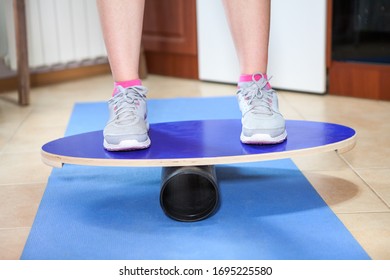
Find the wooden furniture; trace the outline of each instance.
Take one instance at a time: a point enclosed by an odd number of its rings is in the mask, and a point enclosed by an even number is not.
[[[196,22],[196,0],[166,0],[162,1],[158,0],[148,0],[145,4],[145,10],[143,34],[143,43],[149,73],[186,78],[198,79],[197,33]]]
[[[383,64],[356,62],[338,61],[332,59],[332,34],[333,12],[333,0],[328,0],[327,5],[327,57],[328,79],[328,90],[329,94],[373,99],[386,100],[390,100],[390,65]]]
[[[29,105],[30,101],[30,77],[28,61],[27,33],[26,24],[25,0],[13,0],[15,29],[16,44],[17,66],[18,99],[18,103],[23,106]]]

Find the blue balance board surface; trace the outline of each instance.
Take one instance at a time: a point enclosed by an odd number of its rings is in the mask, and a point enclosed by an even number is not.
[[[221,204],[217,213],[205,220],[193,223],[176,222],[165,216],[159,204],[161,177],[161,167],[124,167],[84,166],[68,164],[53,170],[49,179],[21,258],[26,259],[154,259],[204,259],[208,260],[225,259],[370,259],[368,255],[290,159],[245,163],[221,164],[216,167],[220,192]],[[98,150],[101,157],[126,157],[133,156],[146,157],[148,152],[159,153],[164,157],[172,154],[164,151],[169,145],[174,146],[173,141],[179,141],[177,134],[169,134],[168,126],[175,126],[179,123],[164,123],[178,121],[225,119],[232,125],[227,132],[222,132],[218,121],[205,122],[206,126],[214,129],[223,140],[214,142],[212,150],[216,151],[221,146],[238,146],[241,152],[260,150],[296,149],[316,139],[320,132],[322,141],[310,145],[321,145],[336,140],[329,136],[333,134],[348,138],[354,133],[351,129],[331,124],[291,121],[287,121],[288,138],[286,142],[275,146],[242,146],[239,141],[240,124],[238,120],[240,116],[236,97],[203,98],[149,99],[148,105],[151,128],[152,145],[150,149],[133,153],[108,153],[103,150],[101,130],[108,119],[107,102],[79,103],[75,105],[66,132],[67,136],[85,133],[93,137],[87,142],[81,143],[76,140],[77,146],[69,149],[71,153],[87,152],[91,147],[94,152]],[[191,136],[180,141],[198,141],[204,137],[204,126],[197,122],[189,122],[186,127],[181,124],[179,128],[189,130],[192,124],[196,124]],[[191,146],[189,151],[179,151],[182,156],[199,148],[199,143]],[[44,148],[59,153],[54,142]],[[354,185],[345,179],[345,185],[349,187],[353,196]],[[325,176],[323,180],[329,180],[328,188],[337,188],[332,185],[333,179]],[[170,141],[157,141],[156,137],[164,137]],[[211,145],[211,140],[206,140],[207,145]],[[65,149],[67,145],[58,145]]]
[[[286,125],[288,136],[287,140],[281,143],[272,145],[250,145],[242,144],[239,139],[241,131],[241,121],[237,119],[227,119],[223,120],[207,120],[172,122],[151,124],[149,132],[152,144],[150,148],[143,150],[123,152],[108,152],[103,147],[103,131],[96,131],[65,137],[45,144],[42,148],[47,153],[70,157],[101,159],[135,159],[174,159],[207,158],[252,155],[274,153],[280,153],[311,148],[334,144],[349,139],[355,135],[355,131],[351,128],[336,124],[319,122],[287,120]]]

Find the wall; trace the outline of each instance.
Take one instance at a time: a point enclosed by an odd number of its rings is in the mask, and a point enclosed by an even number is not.
[[[4,57],[8,52],[8,43],[6,27],[6,15],[5,4],[5,0],[0,0],[0,59]]]

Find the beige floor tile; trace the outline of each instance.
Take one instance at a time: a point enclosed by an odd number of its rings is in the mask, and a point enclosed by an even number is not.
[[[27,118],[23,123],[23,125],[19,128],[22,129],[32,127],[53,127],[53,126],[65,128],[69,121],[72,112],[71,108],[58,108],[51,106],[46,107],[42,107],[34,108]]]
[[[302,95],[302,94],[295,96],[291,93],[286,93],[284,97],[288,100],[293,107],[307,120],[331,122],[343,124],[354,128],[360,136],[371,137],[371,140],[386,137],[389,139],[390,127],[390,123],[383,120],[390,119],[390,110],[387,110],[387,104],[390,102],[344,97],[334,96],[328,95],[322,96]]]
[[[390,140],[390,123],[383,120],[390,119],[390,111],[388,115],[384,110],[376,110],[378,111],[369,114],[369,116],[365,116],[359,113],[355,112],[339,113],[335,114],[323,115],[319,114],[317,115],[303,114],[307,120],[313,120],[324,121],[328,122],[342,124],[350,127],[354,129],[359,137],[365,137],[369,138],[374,141],[381,138],[387,138],[387,140]]]
[[[41,162],[41,156],[39,151],[35,152],[18,153],[4,154],[0,154],[0,185],[30,184],[41,183],[46,183],[47,179],[51,172],[52,168],[47,166]]]
[[[390,169],[358,169],[357,172],[368,185],[377,193],[380,198],[384,200],[386,204],[390,207]]]
[[[332,104],[332,99],[325,95],[308,94],[304,94],[290,93],[286,92],[283,96],[294,108],[298,112],[304,117],[306,118],[306,115],[322,116],[326,116],[332,109],[331,102]]]
[[[23,121],[28,115],[32,110],[32,108],[27,106],[28,107],[23,107],[19,106],[15,103],[14,102],[9,100],[11,98],[7,98],[7,96],[11,96],[13,94],[5,94],[4,96],[0,94],[0,124],[9,123],[17,123]]]
[[[25,184],[20,185],[0,185],[0,228],[27,227],[31,227],[40,202],[45,189],[46,184]]]
[[[279,106],[280,112],[281,112],[285,119],[294,120],[302,120],[304,119],[302,115],[290,104],[288,99],[286,98],[285,97],[285,93],[286,95],[290,94],[284,91],[278,91]]]
[[[31,93],[31,104],[36,107],[45,107],[64,108],[71,109],[75,102],[87,102],[108,100],[111,96],[113,83],[111,77],[107,75],[103,75],[88,79],[62,83],[57,85],[34,88]]]
[[[349,126],[355,129],[357,133],[357,144],[353,150],[341,156],[355,168],[368,168],[372,167],[379,168],[390,168],[390,123],[386,121],[390,118],[390,110],[387,109],[389,102],[327,95],[323,96],[304,95],[302,94],[294,96],[293,93],[286,93],[284,96],[290,103],[306,120],[321,121],[337,123]]]
[[[0,95],[0,104],[2,104],[2,106],[0,106],[0,108],[5,104],[15,105],[19,107],[18,104],[18,94],[17,90],[12,90],[14,91],[2,92]],[[20,107],[20,109],[27,108],[29,107]]]
[[[16,260],[20,259],[26,241],[31,228],[11,228],[9,229],[0,229],[0,260]]]
[[[0,152],[4,146],[7,142],[15,133],[32,111],[32,107],[21,107],[14,103],[7,100],[4,96],[0,95]]]
[[[386,111],[390,110],[390,101],[385,101],[381,103],[385,110],[388,110]]]
[[[60,138],[64,136],[65,127],[61,126],[44,126],[36,127],[33,125],[30,126],[28,125],[20,128],[15,134],[7,143],[4,147],[2,151],[4,154],[13,153],[24,154],[22,153],[40,152],[42,145],[54,139]],[[24,155],[18,155],[22,157]]]
[[[341,155],[345,160],[355,168],[390,168],[390,130],[388,134],[384,134],[383,137],[374,138],[357,136],[357,144],[352,150],[347,153]]]
[[[380,114],[386,115],[383,104],[387,102],[381,101],[338,96],[328,95],[300,94],[288,93],[284,96],[294,107],[295,109],[306,117],[315,117],[320,120],[320,118],[326,119],[332,116],[348,116],[368,118],[375,118],[375,114],[379,113]]]
[[[343,170],[321,171],[304,171],[303,173],[320,195],[335,213],[347,213],[370,212],[390,212],[390,210],[386,205],[373,191],[370,187],[366,185],[364,181],[350,169]]]
[[[1,125],[0,128],[0,153],[1,153],[6,145],[16,132],[17,130],[17,126],[10,125]]]
[[[177,78],[168,77],[168,79],[164,79],[164,77],[159,76],[149,75],[148,78],[143,81],[143,84],[149,89],[148,96],[150,98],[164,98],[194,96],[199,96],[198,87],[197,81]]]
[[[231,96],[235,95],[236,91],[236,87],[231,85],[220,84],[212,83],[206,83],[194,80],[175,78],[169,77],[167,78],[159,76],[151,75],[146,79],[144,81],[144,85],[148,87],[149,91],[148,98],[167,98],[190,97],[202,97],[221,96]]]
[[[338,215],[340,219],[356,239],[370,256],[373,260],[390,260],[390,213],[360,213],[358,214],[342,214]]]
[[[206,82],[198,82],[198,89],[201,97],[207,97],[228,96],[236,96],[237,86],[232,84],[225,84]]]
[[[66,106],[73,105],[74,102],[105,101],[109,99],[112,92],[113,82],[110,75],[104,75],[88,79],[50,86],[33,89],[32,94],[32,102],[38,106],[52,106],[60,100],[59,106]],[[193,80],[169,77],[164,77],[156,75],[149,75],[142,83],[149,88],[148,98],[164,98],[187,97],[220,96],[234,96],[236,91],[236,86],[223,84],[202,82]]]
[[[293,157],[292,159],[301,171],[310,171],[333,170],[344,170],[350,168],[347,164],[339,155],[336,151],[329,152],[314,154],[315,155]]]

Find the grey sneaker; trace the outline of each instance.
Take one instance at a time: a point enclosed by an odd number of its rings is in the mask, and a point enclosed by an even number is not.
[[[147,109],[146,100],[147,88],[142,86],[136,86],[125,88],[118,86],[116,95],[108,101],[109,115],[109,119],[103,132],[104,137],[104,141],[103,145],[105,149],[112,151],[135,150],[148,148],[150,146],[151,142],[148,135],[149,125],[147,121]]]
[[[276,91],[269,87],[267,79],[261,74],[253,74],[251,82],[243,82],[238,84],[239,88],[237,94],[240,109],[242,113],[242,130],[240,138],[241,142],[247,144],[274,144],[282,142],[286,139],[287,135],[285,128],[285,118],[280,114],[278,106],[278,99]],[[255,77],[259,77],[256,81]]]

